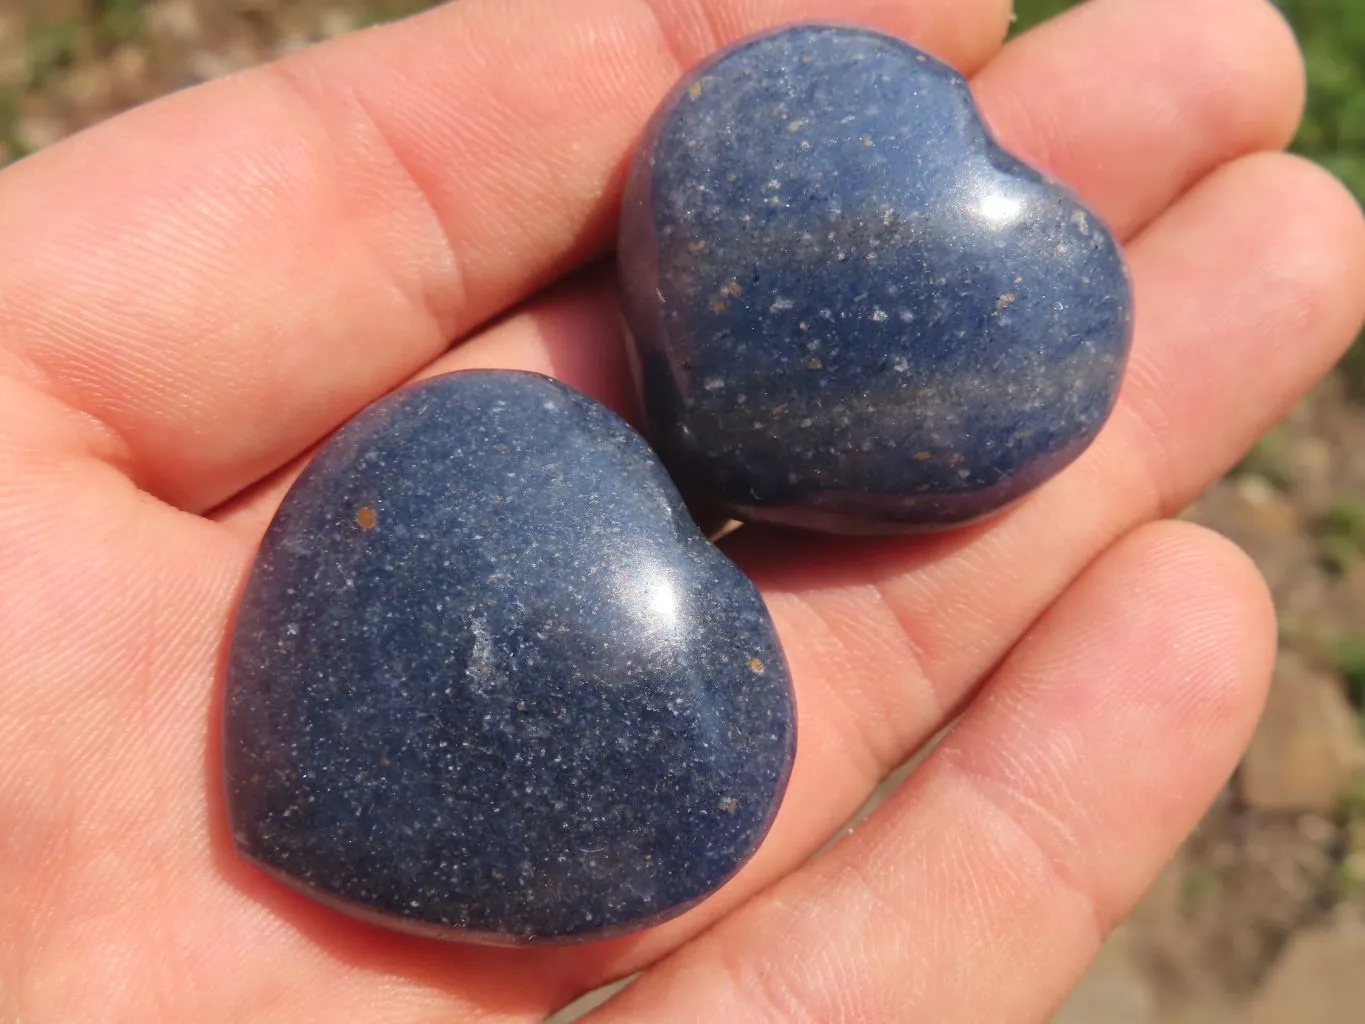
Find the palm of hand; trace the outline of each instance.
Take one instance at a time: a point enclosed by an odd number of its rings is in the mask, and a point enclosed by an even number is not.
[[[1273,618],[1256,573],[1227,545],[1189,525],[1157,524],[1223,469],[1325,369],[1358,327],[1365,237],[1354,202],[1319,170],[1271,151],[1291,134],[1302,89],[1289,34],[1260,1],[1100,0],[998,51],[1008,5],[799,0],[708,2],[471,0],[167,100],[53,149],[0,175],[0,545],[0,1018],[32,1020],[535,1020],[588,986],[653,964],[600,1020],[902,1019],[1031,1021],[1043,1018],[1228,775],[1255,721],[1273,650]],[[802,715],[803,744],[784,813],[759,857],[713,901],[652,933],[604,944],[539,952],[461,948],[393,936],[311,905],[237,861],[226,835],[217,778],[218,679],[232,605],[262,529],[306,450],[362,404],[413,374],[482,365],[543,370],[621,408],[628,390],[609,284],[582,265],[605,245],[624,158],[646,115],[680,69],[723,40],[778,21],[824,15],[905,33],[966,71],[1004,143],[1075,185],[1127,241],[1140,312],[1134,362],[1118,411],[1093,451],[1004,518],[930,541],[811,541],[796,562],[756,530],[737,533],[729,551],[762,587],[792,660]],[[815,862],[801,866],[886,772],[960,712],[960,726],[867,824]]]

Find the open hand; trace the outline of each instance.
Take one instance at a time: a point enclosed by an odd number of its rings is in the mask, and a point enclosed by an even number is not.
[[[1206,807],[1237,761],[1257,718],[1272,659],[1276,626],[1264,587],[1247,560],[1222,539],[1169,517],[1226,468],[1324,372],[1357,331],[1365,302],[1365,233],[1355,201],[1314,165],[1273,152],[1293,134],[1303,90],[1291,34],[1263,0],[1096,0],[1002,48],[1007,0],[464,0],[406,22],[367,31],[137,110],[3,171],[0,190],[0,1019],[34,1021],[535,1021],[588,988],[644,967],[644,976],[593,1021],[1042,1021]],[[781,541],[747,527],[724,543],[766,594],[796,677],[802,739],[789,796],[761,854],[716,897],[665,927],[607,943],[535,952],[463,947],[393,935],[310,903],[243,863],[230,848],[218,779],[222,655],[236,596],[266,522],[309,449],[366,403],[415,375],[480,365],[542,370],[629,413],[628,376],[605,256],[629,150],[654,106],[684,68],[735,36],[784,21],[823,16],[902,34],[970,74],[987,117],[1006,146],[1077,188],[1126,241],[1139,311],[1134,356],[1118,409],[1097,444],[1065,473],[999,519],[933,539]],[[889,771],[959,714],[958,726],[874,815],[818,860],[807,861]]]

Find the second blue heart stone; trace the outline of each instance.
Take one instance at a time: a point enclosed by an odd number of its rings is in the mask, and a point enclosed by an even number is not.
[[[604,407],[554,381],[533,374],[475,371],[446,375],[399,391],[360,414],[327,444],[287,495],[263,542],[241,603],[228,665],[224,758],[232,836],[241,852],[287,883],[318,899],[395,928],[445,938],[504,944],[598,938],[639,928],[677,914],[715,890],[751,856],[773,820],[793,760],[795,719],[787,668],[762,600],[750,581],[698,532],[661,465],[639,436]]]
[[[1073,194],[1001,150],[982,122],[963,77],[923,52],[874,31],[804,24],[746,40],[696,69],[667,98],[644,135],[628,180],[620,231],[620,278],[652,440],[684,490],[741,518],[837,532],[880,532],[954,525],[996,511],[1052,476],[1088,446],[1111,412],[1131,342],[1131,287],[1118,247],[1107,228]]]

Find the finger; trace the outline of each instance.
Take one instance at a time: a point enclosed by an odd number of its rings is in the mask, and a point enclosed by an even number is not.
[[[1255,725],[1274,657],[1274,613],[1263,583],[1248,560],[1227,542],[1196,527],[1166,522],[1139,530],[1094,564],[1027,636],[953,732],[875,815],[820,860],[788,878],[644,977],[590,1020],[604,1024],[617,1020],[856,1021],[1028,1022],[1044,1020],[1077,978],[1109,928],[1131,907],[1229,776]]]
[[[463,345],[423,368],[412,379],[421,379],[459,369],[523,369],[548,374],[634,420],[635,414],[625,343],[610,269],[597,264],[541,294],[508,317],[471,337]],[[290,486],[316,451],[316,445],[275,473],[209,513],[212,518],[254,547]]]
[[[846,0],[463,0],[409,21],[363,32],[144,108],[18,163],[0,177],[0,351],[0,365],[59,398],[83,426],[81,452],[117,462],[144,488],[184,508],[208,508],[288,460],[369,400],[416,372],[452,340],[606,246],[626,156],[648,115],[685,66],[741,33],[800,17],[839,16],[907,35],[972,71],[998,47],[1007,20],[1008,2]]]
[[[1303,67],[1291,28],[1267,0],[1098,0],[1078,6],[1015,40],[975,78],[974,91],[1004,146],[1077,189],[1122,238],[1131,236],[1212,169],[1243,154],[1285,146],[1295,132],[1304,99]]]

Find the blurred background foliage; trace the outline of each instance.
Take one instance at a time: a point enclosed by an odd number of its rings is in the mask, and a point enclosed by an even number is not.
[[[1357,0],[1280,0],[1279,5],[1295,26],[1304,50],[1308,73],[1309,95],[1305,119],[1296,141],[1296,149],[1324,164],[1350,186],[1358,198],[1365,197],[1365,4]]]

